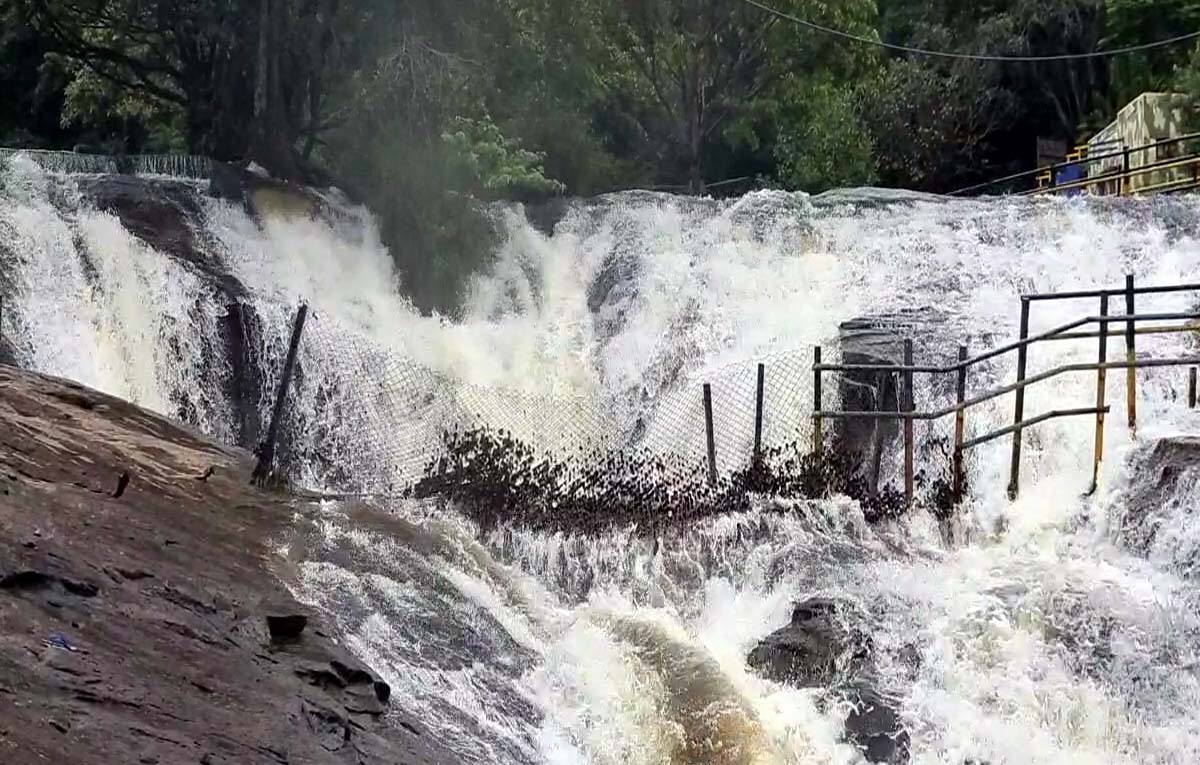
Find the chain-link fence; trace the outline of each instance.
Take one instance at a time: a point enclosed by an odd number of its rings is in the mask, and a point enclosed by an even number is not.
[[[699,379],[684,381],[655,399],[639,402],[636,415],[622,414],[631,408],[615,398],[550,395],[469,385],[430,369],[316,312],[305,325],[296,377],[293,382],[285,448],[302,481],[333,491],[397,493],[411,489],[446,457],[451,435],[485,431],[520,444],[538,457],[559,461],[609,460],[620,454],[636,454],[670,463],[675,470],[707,475],[707,442],[703,387],[708,382],[712,392],[714,441],[717,473],[724,476],[748,468],[753,458],[758,361],[729,365]],[[811,440],[811,355],[799,351],[778,354],[762,360],[765,367],[762,446],[764,452]]]

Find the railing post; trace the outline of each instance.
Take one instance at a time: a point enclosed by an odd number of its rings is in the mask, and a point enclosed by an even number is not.
[[[910,416],[904,419],[904,473],[906,502],[911,506],[914,498],[914,422]],[[904,385],[904,411],[910,414],[915,411],[913,389],[913,374],[911,368],[913,364],[913,344],[911,339],[905,339],[904,344],[904,364],[906,368],[903,375]]]
[[[1129,195],[1131,188],[1131,179],[1129,174],[1131,169],[1130,164],[1130,149],[1126,146],[1123,147],[1122,162],[1122,169],[1121,178],[1119,184],[1119,195]]]
[[[707,443],[707,451],[710,485],[715,486],[717,482],[716,456],[711,387],[707,382],[703,386],[703,395],[706,431]]]
[[[762,432],[764,405],[765,364],[759,362],[757,369],[756,402],[754,436],[753,459],[752,466],[757,468],[761,460],[762,444]]]
[[[288,352],[283,369],[266,439],[258,448],[258,461],[252,475],[252,481],[258,485],[264,485],[273,467],[276,443],[297,354],[307,314],[308,308],[307,304],[301,304],[297,312],[292,329]]]
[[[1128,426],[1132,436],[1136,436],[1137,381],[1135,364],[1136,360],[1135,339],[1135,321],[1131,318],[1126,321],[1126,358],[1129,365],[1127,369],[1127,400]],[[1126,304],[1126,315],[1130,317],[1135,315],[1134,275],[1128,274],[1126,278],[1125,300]]]
[[[1095,489],[1098,484],[1098,477],[1104,451],[1104,436],[1106,389],[1106,370],[1104,366],[1107,361],[1107,350],[1108,322],[1102,319],[1100,323],[1098,358],[1100,366],[1097,371],[1097,383],[1095,440],[1093,476],[1092,488]],[[1106,293],[1100,297],[1100,317],[1107,317],[1109,310],[1109,297]]]
[[[964,345],[960,345],[958,354],[959,364],[957,371],[956,401],[958,407],[955,418],[955,433],[954,448],[952,460],[953,469],[952,482],[952,492],[953,502],[956,506],[962,502],[964,490],[964,463],[963,444],[965,437],[965,410],[964,406],[966,391],[966,387],[968,348]]]
[[[823,450],[822,418],[819,413],[822,408],[822,372],[819,368],[822,362],[822,353],[820,345],[814,348],[814,393],[813,428],[813,454],[821,454]]]
[[[1023,384],[1026,373],[1028,347],[1025,343],[1029,333],[1029,322],[1030,302],[1028,298],[1022,296],[1021,303],[1020,330],[1019,339],[1021,343],[1018,352],[1017,385],[1021,385],[1015,392],[1015,406],[1014,427],[1008,493],[1010,500],[1015,500],[1019,492],[1019,475],[1021,452],[1022,429],[1019,427],[1024,418],[1023,414],[1024,406],[1024,388]]]
[[[1197,407],[1197,368],[1192,366],[1189,370],[1188,397],[1188,405],[1191,410]]]

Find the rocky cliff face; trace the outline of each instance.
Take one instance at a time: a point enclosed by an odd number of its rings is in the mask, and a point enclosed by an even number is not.
[[[420,765],[455,761],[404,710],[406,702],[343,649],[334,630],[288,594],[291,566],[275,550],[287,533],[292,513],[306,509],[300,499],[262,493],[248,486],[248,454],[213,445],[154,415],[76,385],[0,365],[0,763],[28,763],[336,763],[383,762]]]

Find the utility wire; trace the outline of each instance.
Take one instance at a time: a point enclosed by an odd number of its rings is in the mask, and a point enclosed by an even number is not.
[[[1190,33],[1158,41],[1114,49],[1085,53],[1036,56],[1005,56],[947,52],[889,43],[850,33],[818,24],[766,5],[756,0],[740,0],[745,3],[777,17],[825,34],[860,43],[906,53],[950,59],[995,62],[1038,62],[1063,61],[1111,57],[1173,45],[1200,37],[1200,31]]]

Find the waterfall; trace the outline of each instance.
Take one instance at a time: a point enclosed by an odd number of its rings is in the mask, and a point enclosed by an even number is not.
[[[270,407],[295,307],[306,300],[317,317],[290,417],[298,477],[320,488],[334,476],[375,487],[394,465],[383,441],[426,454],[437,445],[425,390],[458,402],[524,400],[527,412],[557,412],[578,431],[602,427],[688,448],[699,430],[666,419],[703,381],[747,380],[717,403],[718,450],[730,460],[739,453],[730,413],[748,409],[758,360],[808,357],[818,344],[834,362],[844,321],[912,312],[931,317],[917,337],[918,362],[949,363],[961,342],[981,351],[1016,337],[1019,293],[1120,286],[1128,272],[1145,285],[1195,281],[1200,264],[1200,209],[1194,197],[960,199],[853,189],[815,197],[764,190],[721,202],[636,191],[570,202],[552,224],[519,206],[495,210],[503,237],[493,266],[471,278],[461,318],[422,316],[412,308],[370,214],[329,194],[336,215],[253,214],[244,204],[210,197],[192,160],[139,160],[118,189],[103,162],[23,153],[0,158],[0,330],[19,365],[75,380],[186,422],[221,440],[250,446]],[[860,763],[863,755],[842,734],[846,700],[829,687],[795,688],[760,677],[745,660],[760,639],[787,623],[795,600],[817,596],[853,603],[875,652],[875,683],[894,698],[914,763],[1172,764],[1200,760],[1200,605],[1192,557],[1194,496],[1171,499],[1171,537],[1147,556],[1117,534],[1143,443],[1200,426],[1180,402],[1187,381],[1181,369],[1140,371],[1140,443],[1112,416],[1100,485],[1090,498],[1093,423],[1088,417],[1044,422],[1027,434],[1021,498],[1005,497],[1010,441],[1003,438],[969,452],[970,497],[949,529],[921,511],[894,523],[868,524],[855,501],[756,499],[752,510],[664,530],[659,538],[623,525],[597,533],[478,527],[449,505],[392,498],[379,513],[345,501],[298,513],[294,537],[283,544],[300,574],[297,596],[331,613],[354,650],[390,683],[395,697],[467,763]],[[1028,390],[1026,413],[1093,404],[1095,376],[1064,374]],[[1029,371],[1095,358],[1094,340],[1035,345]],[[1090,302],[1039,303],[1030,320],[1035,333],[1094,312]],[[1007,395],[969,412],[969,434],[1010,423],[1014,401]],[[1013,359],[1005,356],[972,371],[972,393],[1011,380]],[[1194,311],[1196,295],[1139,296],[1139,311]],[[1138,338],[1145,354],[1176,354],[1194,339],[1178,334]],[[954,389],[918,380],[918,407],[946,402]],[[811,414],[810,387],[795,394],[797,421]],[[946,433],[945,422],[918,428],[926,442]],[[1125,391],[1110,384],[1108,402],[1119,411]],[[811,385],[806,362],[795,369],[796,386]]]

